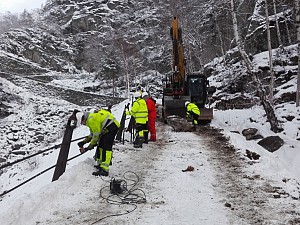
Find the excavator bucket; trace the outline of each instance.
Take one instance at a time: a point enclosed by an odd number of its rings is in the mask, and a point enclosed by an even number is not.
[[[199,120],[201,121],[205,121],[210,122],[213,118],[213,108],[201,108],[200,111],[200,115]]]
[[[182,99],[174,99],[170,96],[165,96],[164,103],[163,112],[164,122],[167,123],[167,117],[175,115],[185,119],[186,115],[186,109],[184,106],[185,101],[189,100],[188,99],[187,96],[182,96]],[[200,115],[199,120],[205,122],[203,123],[207,122],[210,123],[213,118],[213,108],[200,108]]]

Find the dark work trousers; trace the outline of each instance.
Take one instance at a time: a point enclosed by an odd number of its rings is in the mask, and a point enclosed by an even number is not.
[[[104,151],[102,153],[102,157],[101,161],[105,161],[106,154],[105,153],[107,150],[112,151],[112,147],[114,142],[115,137],[118,131],[118,128],[116,124],[114,123],[113,123],[107,127],[108,132],[102,135],[101,136],[97,147],[95,156],[97,160],[100,156],[100,151]]]
[[[199,124],[199,115],[195,114],[194,112],[190,112],[191,116],[192,114],[193,123],[194,125]],[[197,123],[194,122],[197,121]]]

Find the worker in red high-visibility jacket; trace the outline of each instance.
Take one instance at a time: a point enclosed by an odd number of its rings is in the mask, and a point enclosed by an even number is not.
[[[156,140],[156,120],[157,116],[156,107],[156,101],[150,96],[149,96],[147,92],[143,92],[142,95],[142,96],[146,101],[147,106],[148,110],[148,129],[150,133],[150,136],[149,141],[151,141],[155,142]],[[148,138],[146,137],[145,140],[147,143],[148,139]],[[148,134],[147,134],[144,136],[148,136]]]

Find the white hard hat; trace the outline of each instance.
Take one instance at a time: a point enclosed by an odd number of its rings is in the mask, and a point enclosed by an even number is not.
[[[137,91],[138,92],[136,92],[133,94],[134,98],[140,98],[141,97],[141,93]]]
[[[148,96],[148,93],[147,92],[143,92],[142,94],[142,98],[145,98],[143,97]]]
[[[81,111],[77,113],[76,114],[77,121],[77,125],[80,125],[81,124],[83,119],[86,120],[88,117],[90,113],[94,113],[98,111],[94,109],[91,109],[86,111]]]
[[[76,115],[77,122],[77,126],[80,126],[81,125],[82,115],[83,117],[83,112],[81,111],[79,112],[77,112]]]
[[[187,101],[185,103],[185,107],[187,107],[187,105],[191,102]]]

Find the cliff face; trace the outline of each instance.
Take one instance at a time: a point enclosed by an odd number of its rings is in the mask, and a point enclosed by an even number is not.
[[[222,1],[202,1],[190,0],[182,2],[135,0],[126,1],[106,0],[83,1],[61,0],[49,0],[39,14],[40,19],[29,27],[9,31],[1,36],[0,45],[0,60],[2,72],[24,73],[40,73],[51,70],[73,73],[83,69],[89,72],[101,71],[104,76],[109,76],[113,72],[117,77],[125,73],[134,71],[138,73],[152,69],[156,70],[163,74],[170,71],[171,57],[171,41],[169,35],[169,28],[173,16],[177,15],[183,31],[183,39],[188,66],[192,70],[197,70],[217,56],[223,55],[235,46],[233,38],[231,14],[227,5]],[[241,36],[245,41],[245,45],[248,52],[253,54],[267,50],[267,43],[264,14],[264,9],[258,0],[240,1],[237,6],[238,20]],[[275,19],[278,18],[283,45],[295,44],[296,37],[293,22],[294,14],[292,0],[285,0],[276,7],[277,14],[275,18],[273,6],[269,5],[269,10],[272,39],[272,47],[277,48],[279,44],[275,27]]]

